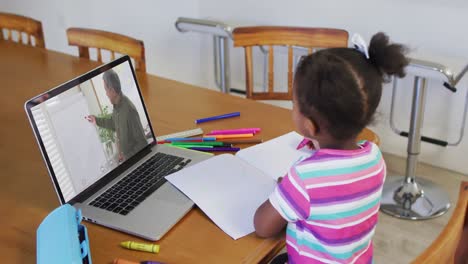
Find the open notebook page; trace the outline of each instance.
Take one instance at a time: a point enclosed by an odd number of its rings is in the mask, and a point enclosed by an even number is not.
[[[276,181],[262,173],[262,172],[244,161],[230,154],[223,154],[193,165],[166,177],[166,179],[172,183],[199,206],[214,223],[226,233],[234,239],[242,237],[254,231],[253,220],[256,209],[265,201],[276,186]]]

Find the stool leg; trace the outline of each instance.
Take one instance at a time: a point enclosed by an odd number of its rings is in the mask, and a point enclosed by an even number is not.
[[[415,178],[419,153],[420,153],[421,134],[420,131],[422,126],[425,100],[426,78],[415,77],[410,126],[408,140],[406,172],[404,177],[400,176],[398,177],[391,176],[387,178],[383,188],[381,206],[381,210],[386,213],[395,217],[414,220],[430,219],[444,214],[450,208],[450,203],[447,194],[441,189],[433,183],[427,180],[418,178],[417,183]]]

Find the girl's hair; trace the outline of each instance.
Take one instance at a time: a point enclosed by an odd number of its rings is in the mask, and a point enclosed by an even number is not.
[[[351,48],[335,48],[321,50],[305,57],[298,65],[295,75],[295,96],[301,113],[307,117],[320,129],[326,129],[336,140],[345,140],[358,135],[372,120],[373,115],[380,101],[382,90],[382,83],[392,75],[405,76],[404,68],[408,64],[408,60],[405,56],[406,48],[399,44],[390,44],[388,37],[381,31],[373,36],[368,49],[369,60],[358,50]]]

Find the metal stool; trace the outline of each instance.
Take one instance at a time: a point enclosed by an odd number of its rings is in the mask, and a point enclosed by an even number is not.
[[[450,204],[447,193],[431,182],[424,179],[415,179],[418,157],[420,150],[420,143],[423,141],[442,146],[457,146],[461,141],[463,136],[467,110],[468,90],[465,99],[465,105],[461,129],[459,139],[453,143],[437,139],[421,136],[421,129],[423,118],[425,101],[426,83],[427,78],[443,79],[445,87],[453,92],[457,92],[455,86],[468,70],[468,64],[455,79],[452,72],[444,66],[436,63],[425,61],[412,59],[407,69],[414,72],[415,76],[410,125],[409,132],[400,131],[395,126],[393,120],[393,115],[395,96],[395,90],[397,86],[397,82],[395,78],[392,96],[390,119],[390,124],[394,132],[402,136],[408,137],[407,157],[406,170],[405,176],[393,177],[388,177],[384,185],[383,189],[381,205],[381,210],[386,213],[395,217],[414,220],[420,220],[433,218],[441,215],[448,211]]]

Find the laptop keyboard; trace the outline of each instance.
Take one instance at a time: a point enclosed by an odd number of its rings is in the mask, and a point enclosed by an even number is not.
[[[164,176],[168,175],[181,169],[187,165],[191,160],[171,155],[161,153],[157,153],[138,167],[132,172],[130,174],[123,178],[95,199],[89,204],[93,206],[123,215],[127,215],[131,211],[162,185],[167,181]]]

